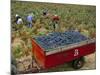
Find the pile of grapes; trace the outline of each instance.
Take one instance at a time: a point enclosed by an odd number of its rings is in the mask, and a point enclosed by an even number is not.
[[[34,39],[39,43],[39,45],[45,49],[46,50],[50,49],[48,50],[61,46],[63,46],[75,43],[80,42],[88,39],[86,38],[88,37],[86,37],[78,32],[76,31],[67,31],[62,33],[60,32],[53,32],[53,33],[46,36],[41,36]]]

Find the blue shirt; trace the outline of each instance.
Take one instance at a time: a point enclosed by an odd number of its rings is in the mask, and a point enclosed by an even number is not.
[[[27,15],[27,20],[28,22],[32,22],[33,18],[32,14],[31,16],[30,14],[28,17]]]

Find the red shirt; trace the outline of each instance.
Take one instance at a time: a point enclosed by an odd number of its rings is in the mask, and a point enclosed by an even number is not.
[[[58,21],[59,20],[59,16],[53,16],[52,20],[54,21]]]

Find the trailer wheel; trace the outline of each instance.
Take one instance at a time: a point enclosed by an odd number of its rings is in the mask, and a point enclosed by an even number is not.
[[[85,60],[84,62],[84,57],[80,57],[82,58],[76,59],[72,62],[72,67],[75,69],[81,69],[79,68],[83,67]]]

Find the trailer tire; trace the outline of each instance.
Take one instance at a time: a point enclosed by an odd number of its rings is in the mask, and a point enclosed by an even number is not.
[[[83,68],[83,66],[85,62],[84,57],[80,57],[82,58],[76,59],[72,62],[72,67],[75,69],[80,69],[82,66]]]

